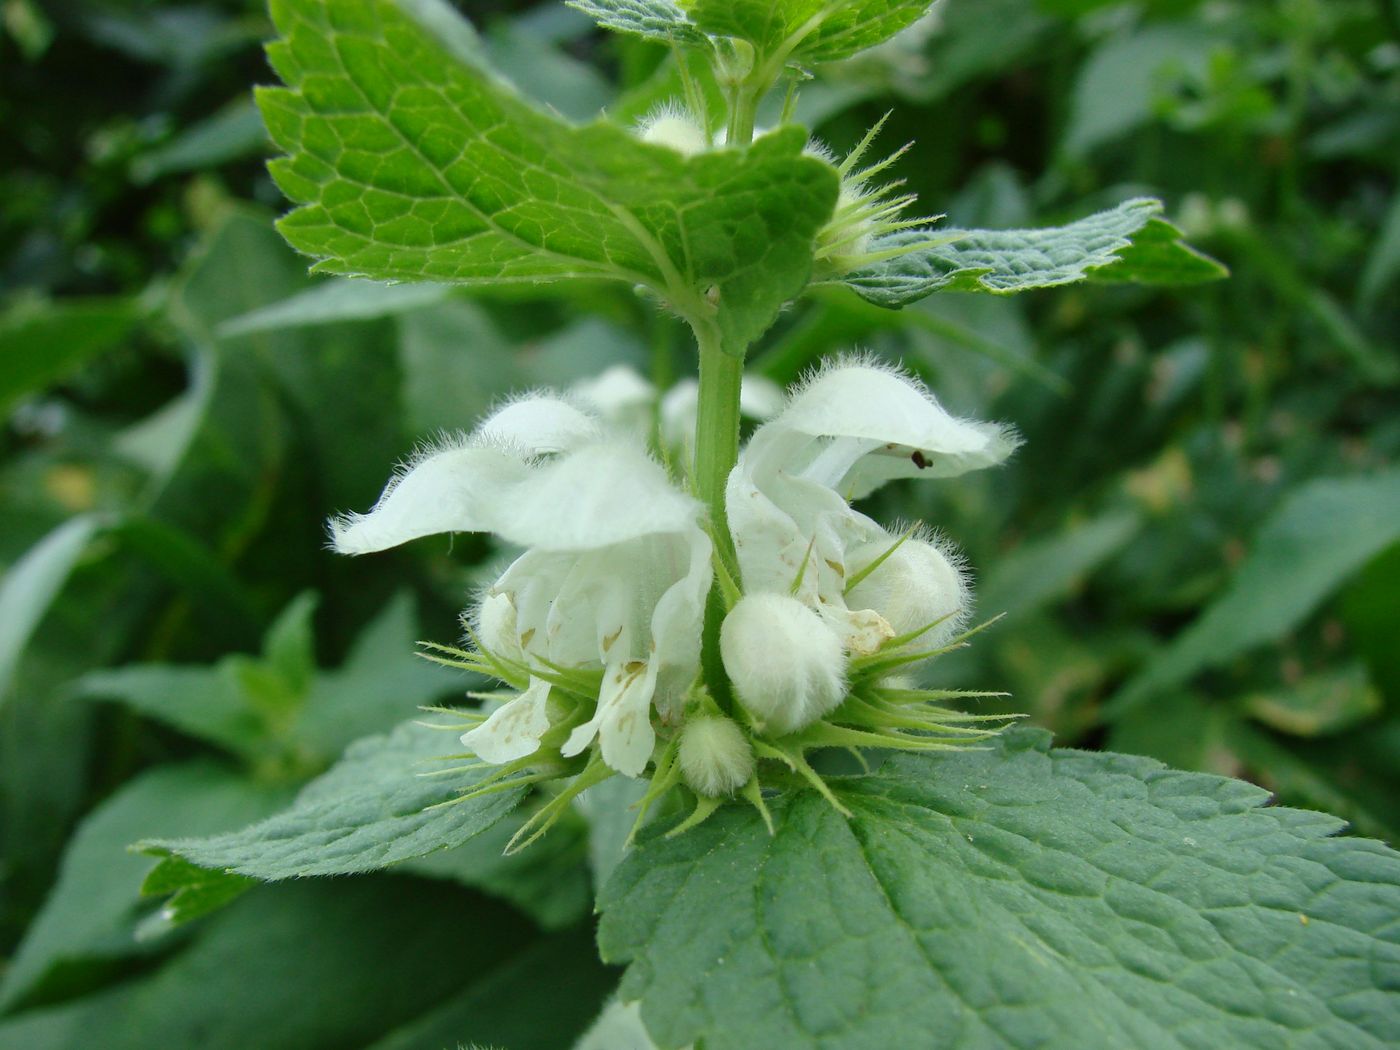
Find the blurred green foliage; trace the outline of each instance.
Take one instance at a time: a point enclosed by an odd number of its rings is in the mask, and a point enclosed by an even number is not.
[[[371,503],[395,459],[519,387],[567,384],[625,362],[668,384],[694,368],[682,330],[614,287],[469,296],[433,286],[366,287],[312,278],[270,225],[283,202],[262,168],[267,144],[247,89],[269,79],[258,44],[271,30],[259,0],[0,0],[0,407],[7,415],[0,450],[0,928],[0,1047],[566,1045],[590,1022],[616,978],[597,964],[588,926],[589,884],[616,859],[616,830],[581,815],[546,847],[504,862],[479,842],[396,875],[252,889],[227,912],[176,930],[138,892],[154,860],[124,852],[133,839],[229,831],[277,808],[348,743],[464,686],[409,658],[414,638],[455,639],[457,614],[497,553],[479,538],[424,542],[360,563],[324,551],[324,518]],[[751,360],[755,369],[787,382],[824,354],[859,346],[907,363],[957,412],[1015,422],[1027,443],[997,474],[881,495],[880,516],[927,519],[963,547],[979,579],[980,611],[1006,620],[926,672],[932,683],[1000,688],[1063,744],[1147,753],[1180,767],[1240,775],[1392,841],[1400,828],[1400,653],[1394,642],[1400,578],[1400,7],[1391,0],[950,0],[900,39],[829,71],[800,96],[797,113],[839,152],[892,107],[884,142],[915,141],[898,170],[926,209],[957,225],[1003,227],[1066,221],[1141,193],[1160,195],[1191,240],[1232,267],[1232,280],[1183,292],[1089,285],[1011,300],[947,294],[892,314],[834,290],[785,315]],[[636,116],[676,89],[665,49],[600,33],[562,4],[472,3],[490,60],[528,94],[574,119]],[[549,1010],[511,1010],[549,987]]]

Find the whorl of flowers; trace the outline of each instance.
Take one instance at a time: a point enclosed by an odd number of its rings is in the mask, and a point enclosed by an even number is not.
[[[467,435],[422,452],[399,470],[371,511],[331,522],[332,545],[341,553],[366,554],[434,533],[488,532],[523,551],[463,616],[470,644],[462,648],[430,647],[436,659],[485,674],[504,684],[481,711],[461,713],[468,757],[497,768],[464,797],[526,783],[569,779],[524,829],[524,842],[544,831],[576,794],[614,774],[652,779],[641,810],[681,783],[697,800],[688,827],[737,793],[766,814],[762,790],[798,777],[839,805],[806,757],[820,747],[933,750],[964,746],[995,731],[996,720],[945,706],[960,693],[912,688],[901,675],[958,642],[972,601],[962,564],[945,543],[923,527],[889,530],[850,505],[891,480],[947,478],[1002,462],[1017,444],[1005,427],[953,417],[914,378],[870,360],[846,359],[817,371],[785,398],[762,380],[745,386],[746,414],[761,419],[728,479],[725,503],[729,534],[720,536],[686,483],[661,463],[684,464],[695,411],[693,387],[678,386],[662,398],[635,373],[615,369],[566,394],[537,393],[506,404]],[[701,658],[707,600],[722,603],[718,668]]]

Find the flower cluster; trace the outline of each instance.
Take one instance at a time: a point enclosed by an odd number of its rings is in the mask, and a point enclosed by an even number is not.
[[[681,463],[695,399],[684,387],[661,400],[637,375],[617,370],[565,395],[535,394],[501,407],[467,436],[418,455],[399,472],[371,511],[332,522],[333,547],[351,555],[379,551],[431,533],[486,531],[523,550],[465,616],[471,647],[436,651],[440,659],[488,674],[506,685],[505,701],[471,716],[462,742],[477,761],[499,767],[472,792],[572,776],[557,804],[614,773],[652,777],[648,803],[682,782],[698,799],[689,825],[738,792],[763,811],[762,787],[785,775],[803,777],[836,802],[804,755],[821,747],[935,749],[959,746],[993,732],[986,719],[943,706],[955,693],[913,689],[901,674],[956,642],[971,601],[958,557],[925,528],[889,531],[850,504],[898,478],[946,478],[1003,461],[1016,444],[1004,427],[954,418],[917,381],[889,368],[859,360],[839,362],[814,374],[785,399],[760,382],[745,390],[750,414],[762,419],[728,478],[723,532],[645,445],[643,435],[661,435],[663,459]],[[720,621],[717,660],[701,660],[708,603]]]

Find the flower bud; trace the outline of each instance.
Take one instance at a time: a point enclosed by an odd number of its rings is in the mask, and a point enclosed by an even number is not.
[[[969,601],[966,584],[958,567],[935,544],[911,537],[901,544],[873,571],[846,594],[847,605],[853,609],[873,609],[887,621],[897,635],[909,634],[940,620],[939,624],[919,640],[921,646],[938,646],[956,634]],[[849,559],[855,574],[889,550],[892,541],[878,541],[851,552]]]
[[[641,141],[668,147],[686,156],[691,156],[704,152],[711,147],[706,131],[688,114],[671,108],[662,108],[647,118],[640,126]]]
[[[839,637],[812,610],[794,598],[782,594],[758,593],[744,596],[727,615],[721,627],[720,647],[723,664],[744,707],[753,715],[758,728],[772,735],[786,735],[811,724],[839,705],[845,697],[845,657]]]
[[[730,718],[715,716],[704,716],[687,721],[682,731],[678,756],[681,770],[687,785],[700,795],[707,797],[730,796],[750,780],[756,768],[756,760],[752,749],[741,728]]]

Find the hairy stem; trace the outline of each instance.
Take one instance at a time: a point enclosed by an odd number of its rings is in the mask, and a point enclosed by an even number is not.
[[[740,428],[740,399],[743,359],[724,353],[718,331],[712,323],[704,322],[694,325],[699,351],[699,393],[693,479],[697,495],[707,505],[717,557],[728,569],[731,578],[738,579],[737,559],[727,521],[725,494],[728,476],[738,459]],[[732,708],[731,690],[722,663],[719,645],[720,628],[725,614],[725,600],[718,581],[712,585],[706,606],[702,646],[702,673],[712,695],[722,707]]]

